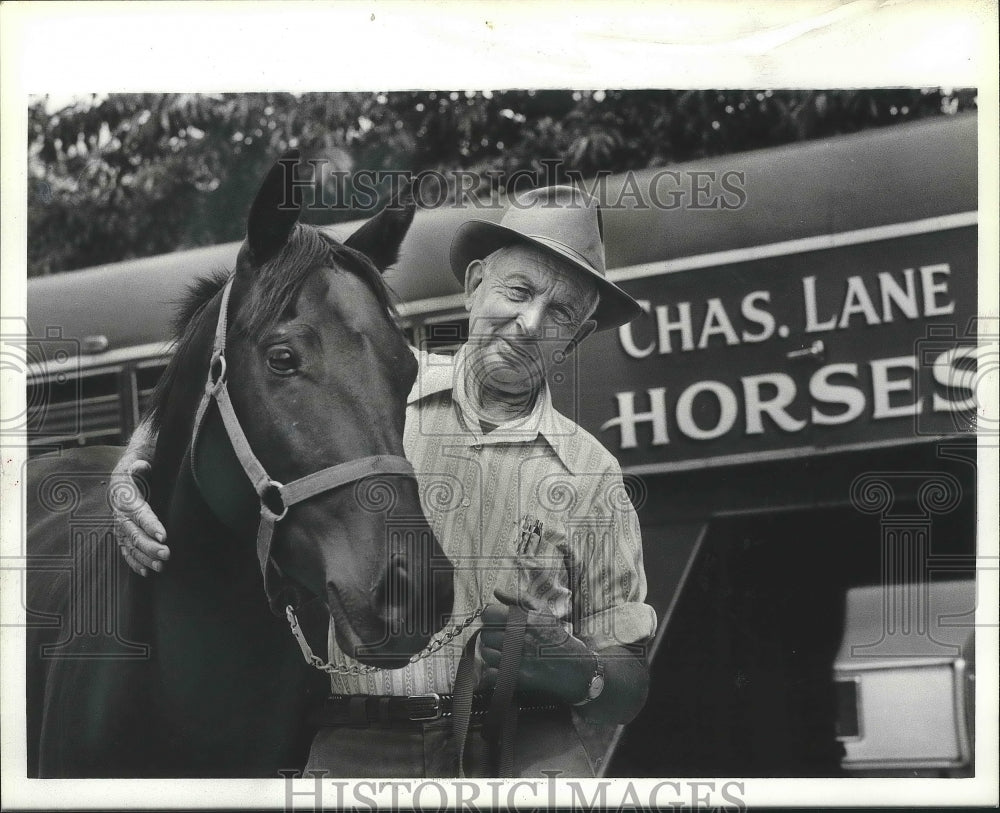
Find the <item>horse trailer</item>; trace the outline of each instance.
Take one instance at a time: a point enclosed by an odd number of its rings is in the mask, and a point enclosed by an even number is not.
[[[629,326],[596,334],[554,369],[550,382],[558,408],[601,441],[619,460],[642,527],[649,597],[660,623],[649,649],[652,678],[649,702],[634,722],[601,745],[606,776],[958,776],[974,771],[973,704],[977,475],[977,360],[997,342],[977,316],[977,116],[962,114],[597,179],[590,188],[603,199],[609,277],[640,301],[645,313]],[[80,444],[120,444],[129,438],[170,355],[170,307],[194,278],[234,264],[237,242],[28,280],[28,442],[33,453]],[[456,228],[468,218],[499,219],[501,208],[441,207],[419,211],[388,282],[399,297],[399,317],[414,346],[452,353],[469,332],[461,291],[448,266],[448,246]],[[342,239],[354,226],[328,227]]]

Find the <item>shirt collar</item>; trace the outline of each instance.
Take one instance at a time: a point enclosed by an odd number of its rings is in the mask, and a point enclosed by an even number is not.
[[[544,384],[531,413],[527,417],[506,422],[487,434],[483,432],[465,387],[465,379],[459,374],[467,351],[464,344],[454,356],[437,355],[413,349],[421,369],[406,402],[411,404],[440,392],[450,392],[469,434],[469,445],[494,445],[507,442],[524,443],[534,441],[541,434],[566,468],[573,473],[566,447],[569,435],[580,429],[562,418],[554,407],[548,384]]]

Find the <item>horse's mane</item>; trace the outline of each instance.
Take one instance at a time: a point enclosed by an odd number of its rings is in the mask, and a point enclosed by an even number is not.
[[[232,325],[232,330],[248,335],[260,335],[270,328],[287,310],[312,272],[324,267],[341,268],[357,275],[368,284],[380,305],[390,316],[395,324],[396,313],[391,298],[392,294],[378,270],[366,255],[341,243],[313,226],[297,224],[283,249],[259,268],[255,274],[254,294]],[[217,298],[230,275],[229,271],[218,271],[192,283],[177,303],[173,322],[174,352],[151,397],[148,415],[156,432],[164,425],[171,394],[181,384],[194,384],[200,391],[203,381],[181,381],[190,374],[187,368],[190,355],[203,331],[203,323],[213,312],[217,318],[218,309],[208,306]]]

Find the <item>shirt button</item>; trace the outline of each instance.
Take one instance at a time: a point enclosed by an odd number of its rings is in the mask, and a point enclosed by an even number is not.
[[[483,446],[484,445],[480,443],[476,443],[472,445],[473,450],[478,451],[482,450]]]
[[[466,508],[470,507],[472,501],[468,499],[464,499],[462,502],[462,506]]]

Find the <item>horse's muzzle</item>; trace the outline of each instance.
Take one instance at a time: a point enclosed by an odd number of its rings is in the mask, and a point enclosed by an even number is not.
[[[387,669],[400,668],[423,649],[451,615],[453,603],[453,566],[440,550],[436,540],[428,530],[421,538],[433,540],[431,545],[402,544],[388,556],[385,567],[365,599],[368,604],[365,612],[360,614],[369,623],[359,622],[359,613],[350,613],[349,606],[342,607],[356,619],[350,630],[341,630],[335,622],[340,647],[350,656],[361,663]],[[332,609],[337,603],[333,584],[328,584]]]

